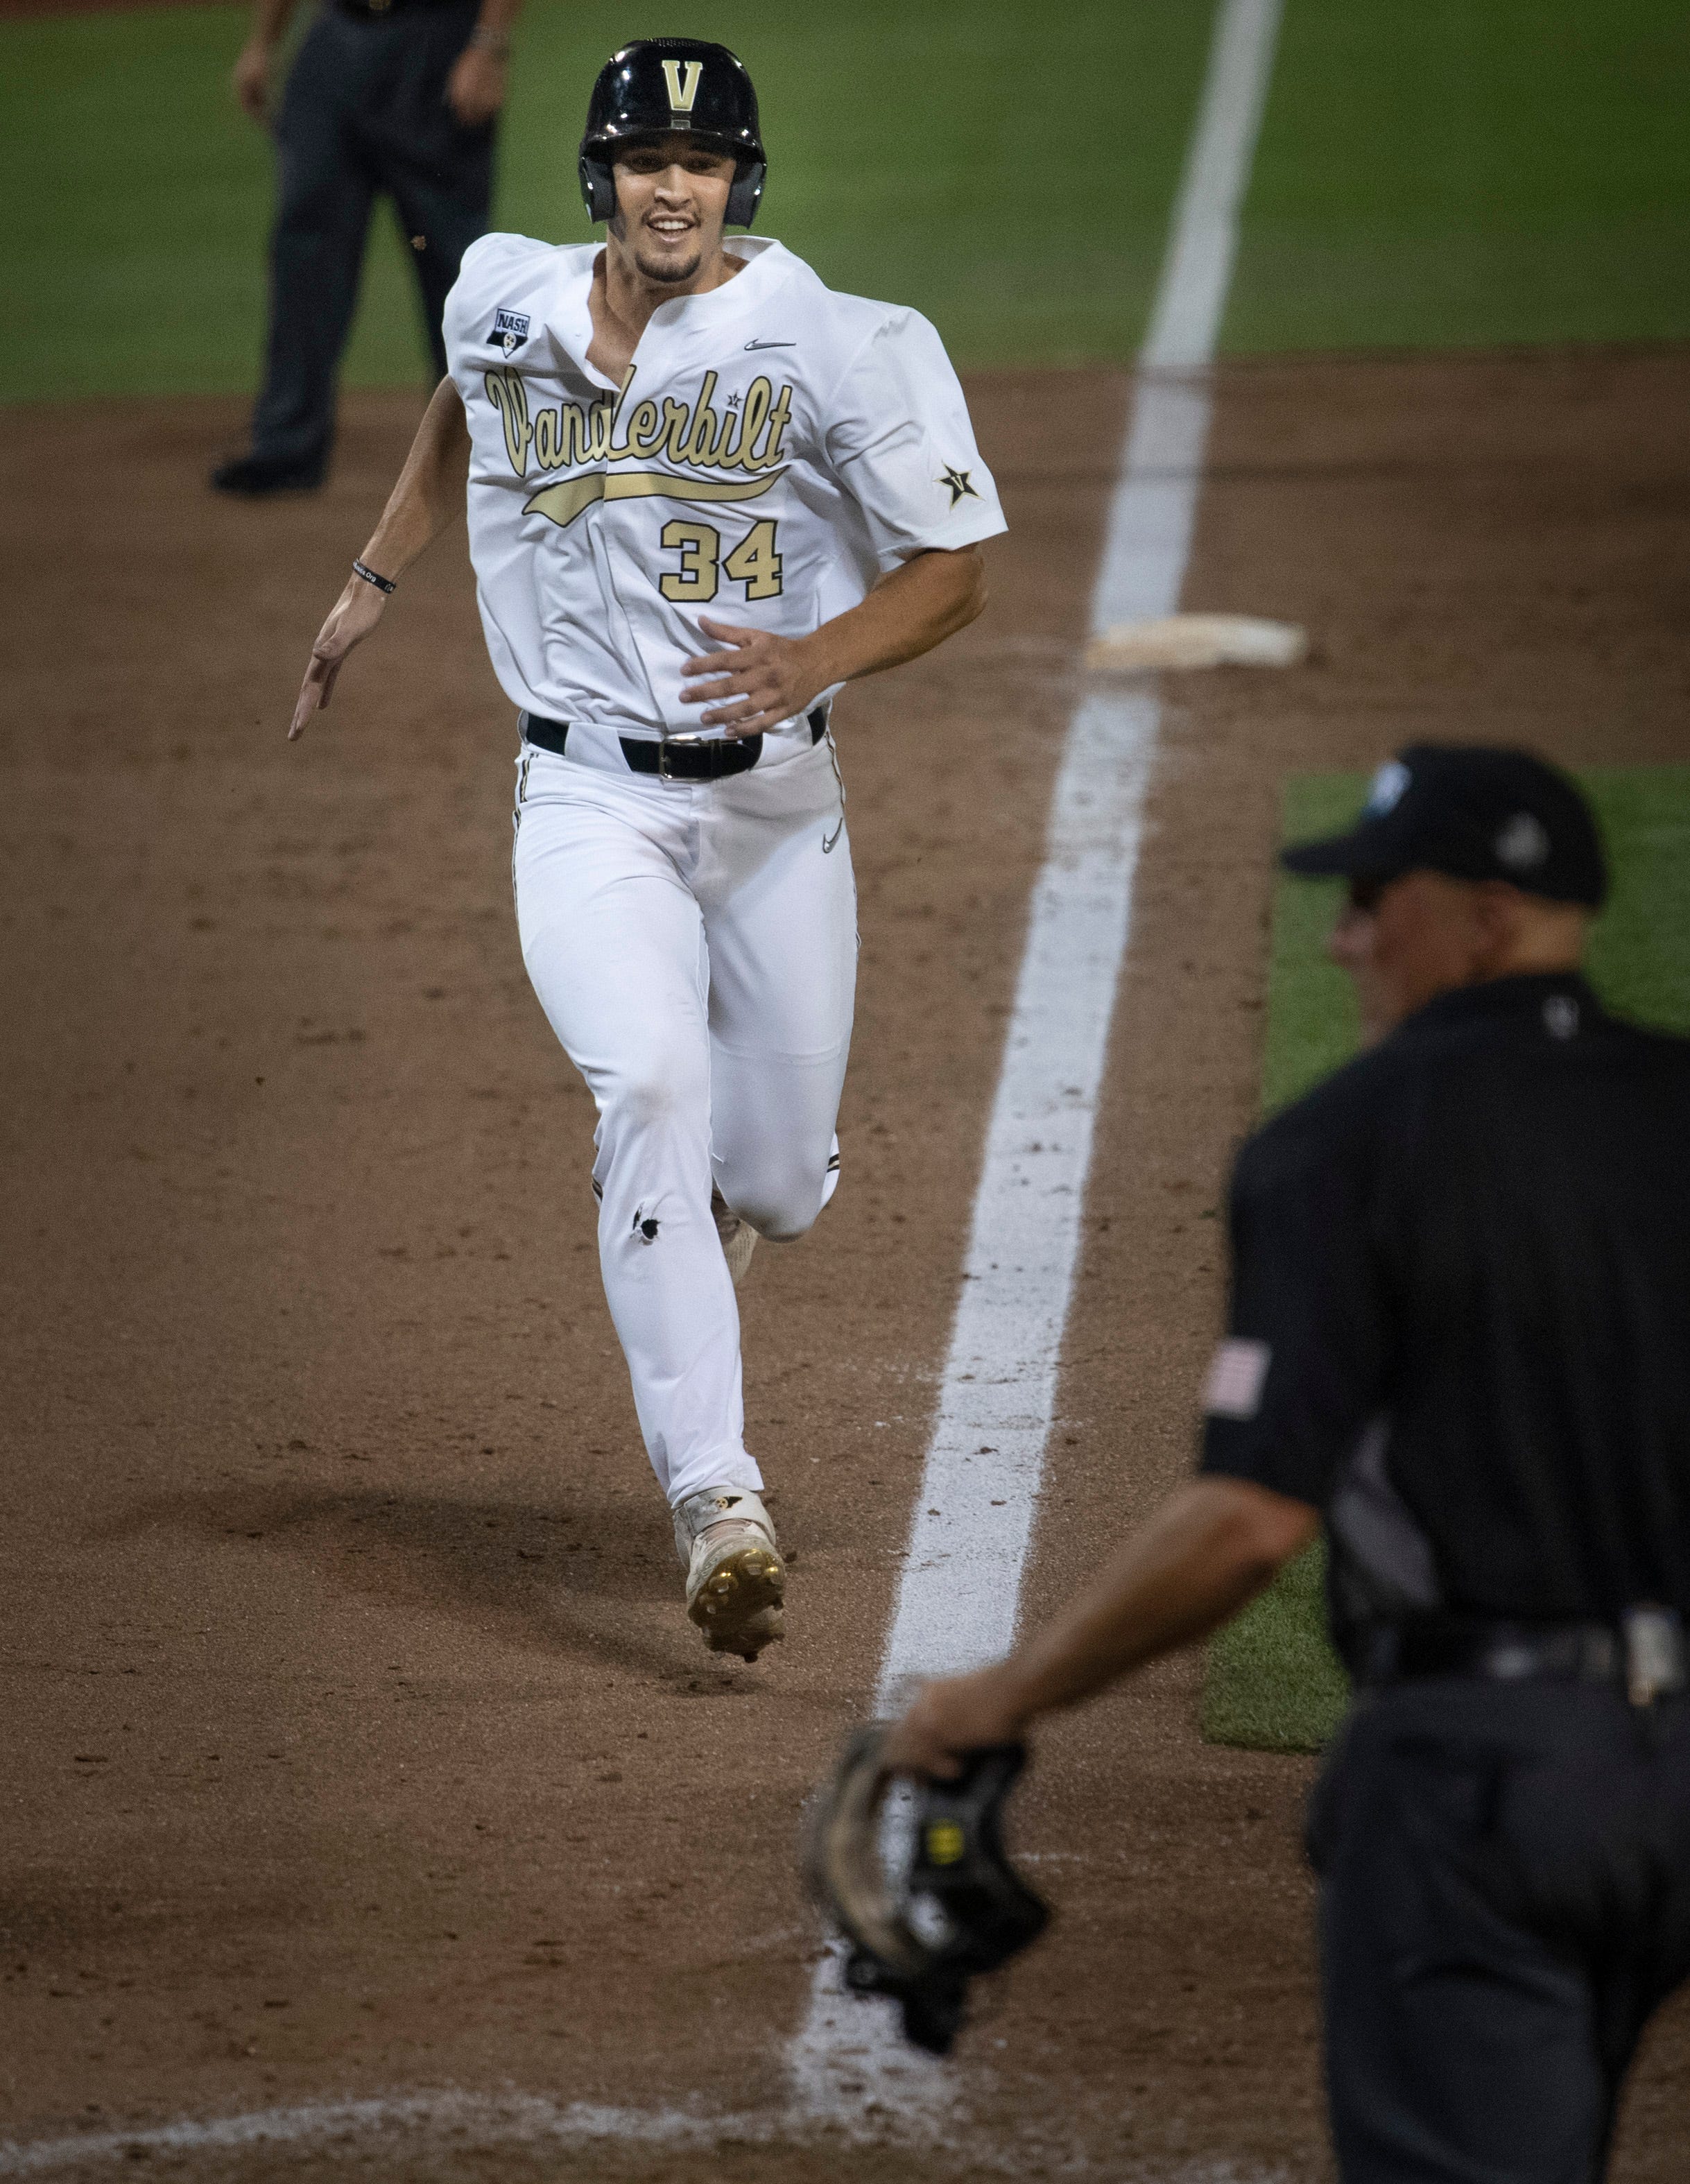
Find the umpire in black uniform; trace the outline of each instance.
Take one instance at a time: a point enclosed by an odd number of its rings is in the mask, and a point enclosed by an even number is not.
[[[443,306],[464,250],[488,226],[496,118],[505,98],[509,33],[522,0],[327,0],[299,47],[275,123],[279,164],[278,203],[271,248],[270,320],[264,384],[253,412],[250,451],[216,467],[210,481],[219,490],[247,496],[314,489],[324,481],[332,438],[337,370],[352,322],[370,212],[379,192],[392,198],[414,262],[436,383],[447,374],[441,327]],[[256,0],[250,34],[232,75],[236,97],[254,120],[268,120],[273,58],[295,0]]]
[[[1353,831],[1287,853],[1292,871],[1348,878],[1330,952],[1354,975],[1372,1046],[1246,1144],[1232,1183],[1231,1323],[1209,1374],[1200,1467],[1076,1602],[1006,1663],[926,1689],[894,1734],[893,1760],[932,1774],[1225,1620],[1326,1523],[1334,1635],[1355,1677],[1356,1701],[1311,1805],[1309,1847],[1320,1876],[1328,2079],[1335,2142],[1345,2184],[1587,2184],[1603,2172],[1621,2079],[1649,2013],[1690,1970],[1690,1732],[1683,1619],[1690,1611],[1690,1043],[1610,1017],[1579,973],[1586,927],[1606,887],[1596,829],[1575,787],[1522,752],[1419,745],[1382,768]]]

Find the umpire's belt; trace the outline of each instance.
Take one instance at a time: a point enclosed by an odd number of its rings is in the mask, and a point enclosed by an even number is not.
[[[1628,1611],[1613,1625],[1600,1623],[1531,1624],[1433,1615],[1373,1624],[1362,1632],[1353,1658],[1358,1683],[1375,1686],[1415,1678],[1455,1676],[1502,1682],[1555,1681],[1622,1685],[1635,1705],[1683,1691],[1690,1666],[1682,1619],[1674,1611],[1641,1606]]]
[[[334,0],[339,12],[358,19],[381,19],[397,13],[413,14],[456,4],[464,4],[464,0]]]
[[[740,774],[757,766],[764,740],[761,733],[739,739],[645,738],[618,737],[625,759],[631,771],[669,780],[710,781]],[[530,744],[560,756],[564,755],[570,726],[524,711],[520,716],[520,731]],[[818,706],[807,716],[813,747],[826,732],[826,710]]]

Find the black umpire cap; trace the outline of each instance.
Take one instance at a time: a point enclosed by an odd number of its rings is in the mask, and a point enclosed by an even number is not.
[[[1294,845],[1281,855],[1285,867],[1304,876],[1342,876],[1384,883],[1419,868],[1471,881],[1497,880],[1548,899],[1599,909],[1608,892],[1605,861],[1593,816],[1581,792],[1565,775],[1530,753],[1509,748],[1427,744],[1407,746],[1376,772],[1363,811],[1347,833]]]

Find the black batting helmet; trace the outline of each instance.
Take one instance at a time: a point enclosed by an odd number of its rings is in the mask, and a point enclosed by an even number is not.
[[[617,209],[612,166],[616,147],[631,140],[682,132],[737,159],[725,215],[726,222],[748,227],[753,221],[767,171],[755,94],[748,70],[736,55],[720,44],[684,37],[635,41],[615,53],[601,71],[593,86],[580,155],[581,187],[590,219],[608,221]]]

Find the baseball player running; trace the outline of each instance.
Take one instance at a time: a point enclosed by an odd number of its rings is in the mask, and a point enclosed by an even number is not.
[[[491,661],[520,716],[513,873],[524,961],[549,1022],[595,1095],[600,1266],[651,1462],[672,1508],[689,1614],[712,1649],[753,1658],[782,1631],[785,1571],[743,1429],[737,1284],[758,1238],[791,1241],[809,1230],[837,1179],[835,1128],[852,1024],[856,950],[854,884],[829,706],[843,683],[920,655],[974,619],[985,602],[977,543],[1005,528],[954,372],[932,327],[914,311],[835,293],[777,241],[724,237],[724,226],[752,224],[766,173],[755,96],[743,64],[719,44],[661,38],[622,48],[595,82],[579,167],[589,214],[609,223],[602,249],[492,233],[470,247],[445,313],[448,364],[386,509],[315,644],[290,734],[328,702],[347,655],[375,628],[397,578],[456,514],[467,454],[470,542]]]

